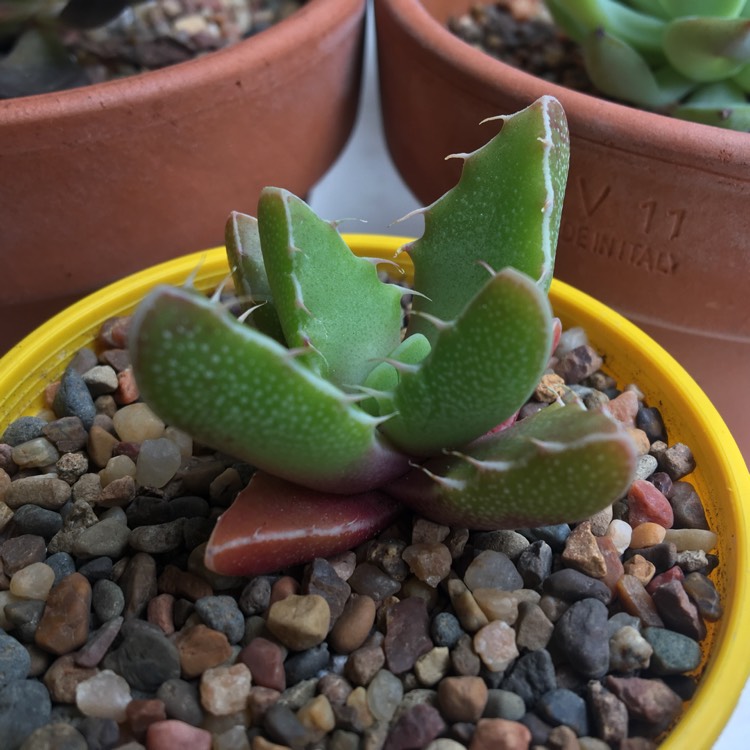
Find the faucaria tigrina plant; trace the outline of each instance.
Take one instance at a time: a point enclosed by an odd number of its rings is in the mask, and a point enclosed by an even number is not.
[[[557,24],[581,47],[588,76],[601,92],[644,108],[668,113],[681,118],[742,131],[750,130],[750,2],[746,0],[544,0]]]
[[[553,347],[553,317],[547,300],[568,167],[568,132],[564,112],[556,99],[546,96],[519,113],[502,118],[502,131],[480,150],[466,156],[459,184],[424,211],[424,235],[404,248],[415,264],[413,290],[379,280],[374,262],[353,255],[334,224],[318,218],[303,201],[278,187],[263,190],[256,219],[234,213],[227,224],[227,247],[237,295],[259,305],[242,321],[195,290],[162,286],[152,291],[135,312],[130,341],[134,370],[143,398],[163,420],[191,433],[198,441],[248,462],[256,469],[247,487],[218,522],[205,554],[208,567],[221,572],[252,574],[346,549],[389,523],[405,504],[434,521],[479,529],[535,526],[584,518],[620,497],[633,477],[634,451],[630,438],[618,423],[601,411],[586,411],[579,403],[555,404],[511,425],[543,374]],[[415,294],[404,333],[402,296]]]

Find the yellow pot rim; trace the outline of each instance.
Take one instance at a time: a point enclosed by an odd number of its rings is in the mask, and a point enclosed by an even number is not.
[[[629,321],[597,300],[555,279],[550,292],[552,306],[565,324],[583,325],[593,345],[605,354],[606,366],[615,373],[626,371],[643,390],[650,405],[661,406],[670,435],[688,444],[698,459],[698,469],[690,478],[705,502],[722,504],[720,519],[709,516],[713,527],[720,521],[720,550],[730,555],[732,570],[724,570],[720,588],[725,596],[725,614],[709,640],[713,647],[695,698],[661,747],[673,750],[687,747],[710,748],[729,718],[750,672],[750,573],[750,518],[742,500],[750,503],[750,477],[738,447],[717,411],[693,379],[664,349]],[[0,432],[13,418],[39,410],[43,385],[58,378],[66,364],[80,347],[91,345],[96,332],[106,318],[128,314],[147,291],[159,283],[182,285],[194,275],[196,288],[209,289],[228,275],[224,248],[216,248],[156,265],[112,284],[70,306],[27,336],[0,360]],[[359,255],[392,260],[395,251],[410,238],[349,233],[343,237]],[[408,277],[412,273],[410,258],[399,256]]]

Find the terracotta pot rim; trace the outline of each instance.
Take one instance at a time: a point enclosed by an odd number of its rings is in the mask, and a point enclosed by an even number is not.
[[[685,163],[715,164],[717,160],[727,167],[732,162],[738,162],[737,177],[750,182],[747,169],[750,164],[750,134],[677,119],[613,102],[547,82],[496,59],[458,38],[435,18],[422,0],[378,0],[390,7],[390,11],[418,45],[447,60],[465,78],[464,83],[473,79],[477,95],[481,97],[481,91],[494,91],[501,85],[530,102],[547,93],[560,99],[576,136],[585,140],[601,141],[602,137],[626,151],[670,154],[669,160],[674,160],[676,154]]]
[[[345,22],[348,17],[358,17],[364,10],[367,0],[307,0],[305,5],[281,21],[249,38],[235,44],[180,63],[122,78],[66,90],[4,100],[0,100],[0,126],[53,118],[63,113],[75,116],[107,108],[128,107],[147,98],[158,99],[168,94],[179,95],[181,91],[193,89],[196,85],[207,86],[226,78],[230,70],[239,75],[261,64],[271,67],[275,58],[290,48],[298,48],[308,39],[311,24],[319,28],[321,36]]]

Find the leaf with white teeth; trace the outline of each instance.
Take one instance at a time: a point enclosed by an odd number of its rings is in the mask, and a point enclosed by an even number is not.
[[[342,493],[365,491],[406,471],[407,459],[381,439],[376,428],[380,420],[364,413],[345,392],[311,372],[293,354],[273,340],[238,322],[233,316],[198,293],[164,286],[154,289],[140,305],[134,317],[129,336],[134,372],[143,398],[164,421],[187,432],[198,441],[293,482],[299,482],[316,489]]]
[[[415,298],[413,308],[444,320],[453,320],[483,285],[487,277],[483,262],[496,271],[510,266],[531,276],[546,293],[551,281],[568,168],[569,138],[564,112],[558,101],[551,97],[542,97],[521,112],[502,118],[502,130],[489,143],[466,157],[459,183],[424,211],[424,235],[406,247],[414,262],[415,271],[414,286],[428,298]],[[408,330],[422,332],[432,340],[437,335],[430,323],[413,315]]]
[[[431,459],[387,487],[388,492],[434,521],[450,525],[462,525],[478,529],[519,528],[576,521],[592,515],[624,494],[632,480],[635,458],[632,440],[622,425],[600,411],[586,411],[575,405],[560,406],[552,405],[500,432],[479,440],[461,451]]]
[[[274,301],[289,347],[310,347],[312,354],[304,359],[311,368],[333,383],[343,387],[360,385],[379,360],[388,356],[400,342],[402,318],[401,298],[404,292],[397,286],[383,283],[378,279],[376,267],[368,260],[355,257],[333,224],[318,217],[302,200],[285,190],[265,187],[259,200],[258,219],[263,256]]]
[[[403,451],[422,456],[457,447],[475,439],[512,415],[531,395],[548,362],[552,339],[552,315],[547,297],[529,277],[511,268],[507,268],[485,281],[484,286],[454,321],[440,325],[429,356],[413,370],[403,372],[394,390],[393,403],[397,415],[381,424],[382,432]]]

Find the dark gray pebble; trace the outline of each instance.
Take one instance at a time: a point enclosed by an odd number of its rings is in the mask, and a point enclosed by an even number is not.
[[[330,659],[330,654],[327,643],[324,642],[316,646],[288,657],[284,663],[284,668],[286,676],[286,684],[291,686],[314,677],[328,666]]]
[[[13,624],[13,633],[16,638],[24,643],[33,643],[35,634],[45,608],[45,601],[30,599],[11,602],[5,605],[5,615],[9,621]]]
[[[210,513],[210,505],[205,499],[197,496],[182,496],[171,500],[167,503],[167,507],[169,518],[166,520],[175,520],[179,518],[207,518]]]
[[[612,593],[608,586],[601,581],[571,568],[564,568],[551,574],[544,580],[543,587],[544,592],[568,602],[574,602],[588,598],[596,599],[605,605],[611,601]]]
[[[2,436],[1,442],[14,447],[28,441],[42,436],[44,427],[48,424],[45,420],[39,417],[29,416],[24,416],[13,421],[6,429]]]
[[[276,703],[267,710],[264,717],[263,725],[268,735],[273,741],[297,750],[305,747],[310,740],[307,730],[297,717],[293,710],[284,704]]]
[[[668,442],[667,431],[660,412],[658,408],[654,407],[648,407],[641,405],[638,410],[636,416],[636,427],[644,431],[648,437],[650,444],[657,441]]]
[[[673,510],[674,516],[673,528],[684,528],[709,530],[709,526],[701,500],[693,485],[684,481],[676,481],[672,485],[668,498]]]
[[[440,647],[444,646],[451,649],[456,645],[458,641],[465,633],[457,617],[452,612],[440,612],[432,620],[430,624],[430,634],[433,641],[434,645]]]
[[[587,708],[585,700],[571,690],[563,689],[555,689],[543,695],[537,703],[535,710],[543,720],[553,726],[564,725],[569,727],[580,737],[589,735],[589,724],[587,716]]]
[[[161,554],[177,550],[182,544],[184,519],[180,518],[163,524],[141,526],[131,531],[128,538],[128,543],[133,549],[150,554]]]
[[[263,576],[258,576],[249,581],[242,591],[239,598],[239,607],[244,614],[249,616],[263,612],[268,608],[270,601],[272,581],[269,577]]]
[[[27,677],[30,667],[31,660],[27,649],[15,638],[0,631],[0,689],[11,683],[19,680],[23,680]]]
[[[357,566],[347,582],[356,593],[370,596],[377,604],[390,596],[395,594],[400,590],[401,584],[383,572],[374,564],[365,562]]]
[[[715,622],[722,616],[723,610],[720,596],[713,582],[701,572],[690,572],[685,577],[683,585],[690,598],[696,606],[701,616],[705,619],[711,622]]]
[[[44,562],[53,569],[55,576],[55,584],[72,573],[76,572],[75,560],[68,552],[58,552],[49,556]]]
[[[172,678],[161,684],[156,692],[156,697],[164,702],[166,714],[170,718],[182,721],[193,726],[200,726],[205,718],[201,707],[197,682],[191,682],[178,678]]]
[[[514,721],[519,721],[523,716],[526,710],[524,700],[518,695],[505,689],[490,689],[483,714],[483,718],[499,718]]]
[[[216,522],[215,518],[210,518],[195,517],[191,518],[185,518],[183,522],[183,535],[185,550],[191,551],[208,540]]]
[[[657,675],[671,675],[689,672],[697,668],[701,660],[701,650],[698,642],[689,637],[668,629],[648,627],[644,629],[643,636],[653,649],[648,670]]]
[[[608,611],[606,606],[599,599],[587,598],[576,602],[564,613],[556,623],[553,637],[573,669],[584,677],[601,678],[607,673],[609,666],[609,640],[607,634]]]
[[[105,578],[96,581],[93,586],[92,601],[92,608],[100,622],[106,622],[111,619],[118,616],[123,613],[125,602],[124,593],[118,584],[111,580]]]
[[[515,693],[522,698],[527,710],[531,710],[542,695],[557,687],[555,671],[550,653],[545,649],[530,652],[520,657],[510,669],[510,673],[505,677],[501,685],[502,689]]]
[[[348,583],[341,578],[331,564],[325,559],[317,558],[306,567],[302,585],[303,594],[322,596],[329,604],[331,623],[335,623],[342,613],[351,593],[351,588]]]
[[[167,680],[180,677],[180,664],[179,653],[175,645],[163,633],[160,629],[143,621],[131,620],[126,622],[122,629],[123,640],[119,648],[107,655],[107,664],[125,679],[135,689],[150,692],[157,690],[160,685]]]
[[[63,374],[53,402],[53,410],[58,417],[78,416],[86,430],[90,430],[96,416],[96,408],[91,395],[82,376],[75,369],[68,367]]]
[[[129,505],[126,509],[126,515],[128,527],[134,529],[138,527],[165,523],[173,519],[169,509],[169,502],[163,498],[159,498],[146,496],[137,496]]]
[[[95,717],[86,717],[77,723],[77,727],[86,740],[88,750],[110,750],[116,746],[119,740],[119,728],[116,722],[112,719],[107,719]]]
[[[234,597],[223,595],[218,596],[209,596],[198,599],[195,603],[195,610],[206,625],[213,629],[224,633],[231,644],[239,643],[245,632],[245,619]]]
[[[43,508],[33,504],[24,504],[15,511],[13,518],[16,529],[16,533],[38,535],[48,540],[62,528],[63,520],[59,512]]]
[[[519,720],[531,731],[531,746],[541,746],[546,747],[553,727],[544,721],[536,713],[527,713]]]
[[[520,530],[518,531],[531,542],[541,540],[547,542],[555,552],[561,552],[564,548],[566,542],[571,530],[569,524],[559,524]]]
[[[525,588],[538,588],[551,573],[553,557],[552,548],[543,540],[537,540],[529,545],[521,554],[516,564]]]
[[[48,690],[42,683],[35,680],[17,680],[0,689],[0,747],[4,750],[18,750],[26,738],[37,728],[49,722],[51,711],[51,702]]]
[[[89,750],[85,737],[73,726],[65,722],[48,723],[36,729],[22,744],[20,750]]]
[[[78,572],[85,576],[93,585],[96,581],[111,579],[113,575],[113,562],[112,558],[105,556],[100,556],[87,561],[78,568]]]

